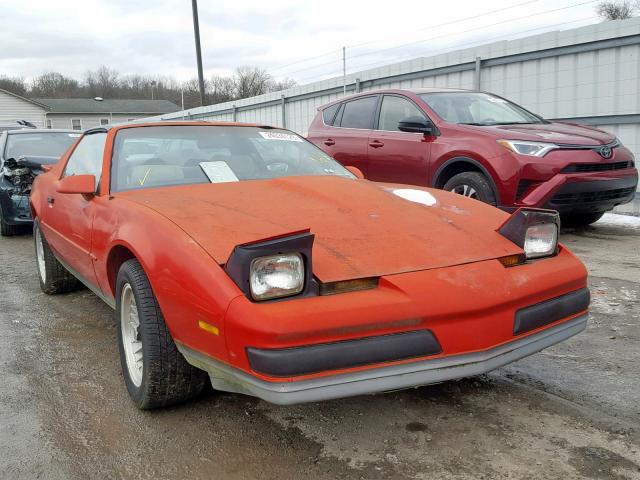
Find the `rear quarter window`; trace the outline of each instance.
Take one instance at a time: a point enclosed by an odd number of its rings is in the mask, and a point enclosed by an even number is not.
[[[327,125],[333,125],[333,122],[337,111],[340,106],[340,104],[339,103],[322,110],[323,120],[326,126]]]

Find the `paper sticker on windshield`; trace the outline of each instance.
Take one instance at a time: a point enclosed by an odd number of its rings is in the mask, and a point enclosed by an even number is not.
[[[240,180],[237,177],[225,161],[213,161],[211,162],[201,162],[199,165],[212,183],[217,183],[236,182]]]
[[[81,136],[81,134],[80,134],[71,133],[67,135],[72,138],[76,138]]]
[[[270,140],[290,141],[299,142],[304,142],[301,138],[296,135],[284,132],[275,132],[271,131],[267,132],[262,132],[262,131],[258,133],[265,139]]]

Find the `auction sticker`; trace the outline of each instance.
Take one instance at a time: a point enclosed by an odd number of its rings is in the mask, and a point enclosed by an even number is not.
[[[290,141],[299,142],[304,142],[301,138],[296,135],[284,132],[262,132],[262,131],[258,133],[265,139],[270,140]]]
[[[212,183],[219,183],[236,182],[239,180],[227,163],[223,161],[214,161],[210,162],[201,162],[200,166],[211,182]]]

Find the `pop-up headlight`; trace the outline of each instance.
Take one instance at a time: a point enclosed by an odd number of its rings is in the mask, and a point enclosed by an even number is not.
[[[560,222],[558,213],[550,210],[534,209],[519,209],[499,228],[499,233],[523,249],[527,259],[538,258],[553,255],[557,252],[558,237],[560,226]]]

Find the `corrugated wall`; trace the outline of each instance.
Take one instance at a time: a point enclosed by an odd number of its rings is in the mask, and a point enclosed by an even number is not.
[[[547,118],[568,120],[599,127],[614,133],[640,158],[640,17],[625,20],[605,22],[575,29],[547,33],[510,41],[502,41],[430,57],[425,57],[347,75],[347,93],[385,88],[436,87],[480,88],[506,97]],[[185,118],[259,123],[286,127],[301,134],[305,133],[319,106],[342,97],[343,79],[339,77],[242,100],[192,109],[184,112]],[[154,118],[161,119],[182,118],[182,111]]]

